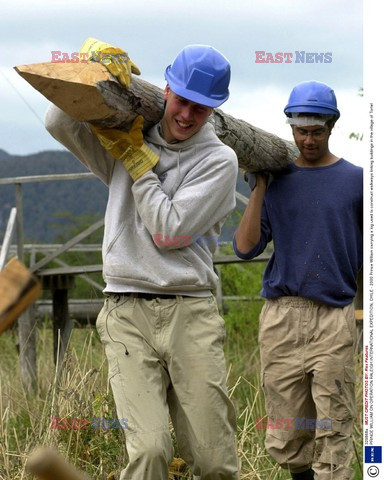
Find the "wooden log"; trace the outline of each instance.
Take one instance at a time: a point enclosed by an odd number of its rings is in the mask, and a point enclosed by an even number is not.
[[[15,70],[36,89],[52,102],[76,120],[89,122],[110,128],[128,129],[135,116],[139,114],[143,115],[145,120],[144,130],[148,129],[161,119],[164,105],[163,90],[134,76],[129,89],[123,88],[104,66],[98,63],[46,63],[16,66]],[[215,108],[210,118],[219,138],[237,153],[240,168],[251,171],[269,170],[273,172],[284,168],[297,157],[298,152],[294,143],[280,138],[239,119],[233,117]]]
[[[46,447],[47,448],[39,448],[32,452],[27,461],[26,468],[27,472],[35,476],[40,480],[90,480],[88,476],[81,472],[71,465],[54,449]]]
[[[0,273],[0,333],[10,326],[40,295],[41,291],[41,285],[37,278],[16,258],[12,258]]]
[[[27,472],[37,477],[38,480],[90,480],[90,477],[77,469],[69,463],[54,449],[50,447],[41,447],[34,450],[27,459],[26,468]],[[180,478],[181,475],[187,471],[188,467],[183,459],[174,457],[169,469],[169,479],[173,479]],[[114,480],[118,478],[112,473],[107,476],[107,480]]]

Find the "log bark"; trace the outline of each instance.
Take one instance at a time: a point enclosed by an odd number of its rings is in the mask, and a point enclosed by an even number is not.
[[[103,65],[96,63],[46,63],[16,66],[16,71],[36,89],[52,102],[76,120],[89,122],[106,127],[113,128],[128,129],[135,116],[139,114],[144,116],[145,121],[144,130],[148,129],[161,119],[164,106],[162,89],[134,76],[129,89],[122,87]],[[281,138],[225,113],[220,109],[215,109],[210,119],[214,126],[218,137],[235,151],[241,168],[254,172],[265,170],[273,172],[284,168],[297,157],[298,152],[294,143]]]

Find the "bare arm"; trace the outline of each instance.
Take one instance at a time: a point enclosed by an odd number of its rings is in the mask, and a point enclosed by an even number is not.
[[[236,245],[238,250],[242,253],[248,253],[255,245],[259,243],[261,234],[261,215],[263,202],[266,190],[267,189],[268,175],[267,175],[261,173],[257,175],[257,185],[251,193],[248,204],[236,233]]]

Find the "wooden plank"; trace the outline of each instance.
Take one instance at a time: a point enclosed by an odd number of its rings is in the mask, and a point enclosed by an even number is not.
[[[1,248],[0,257],[0,272],[4,268],[9,252],[14,232],[16,220],[17,210],[16,208],[11,208],[10,214],[5,233],[3,243]]]
[[[252,259],[247,260],[243,260],[236,256],[237,255],[233,255],[217,256],[213,257],[213,263],[216,264],[221,264],[242,263],[264,262],[269,261],[270,255],[266,254],[263,254],[259,256]]]
[[[18,184],[38,182],[55,181],[73,180],[86,179],[96,179],[97,177],[92,173],[86,173],[67,174],[58,174],[44,175],[28,176],[18,177],[0,178],[0,185]]]
[[[36,274],[40,277],[48,276],[53,275],[63,275],[70,274],[68,275],[84,274],[89,273],[102,272],[103,265],[94,265],[74,266],[62,267],[43,269],[36,272]]]
[[[45,257],[31,267],[31,271],[36,272],[51,261],[57,257],[71,248],[71,247],[85,239],[88,236],[100,228],[104,225],[104,219],[101,219],[79,234],[77,235],[67,242],[60,248]]]

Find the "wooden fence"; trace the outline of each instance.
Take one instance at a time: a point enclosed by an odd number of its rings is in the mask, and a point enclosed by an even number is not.
[[[23,184],[34,182],[83,180],[96,177],[91,173],[73,174],[47,175],[6,178],[0,179],[0,185],[15,185],[15,207],[11,211],[6,233],[0,253],[0,270],[4,265],[6,258],[11,254],[16,254],[19,259],[24,261],[27,253],[30,259],[28,268],[40,278],[43,288],[51,290],[52,300],[38,302],[37,307],[43,312],[51,311],[53,326],[53,353],[55,362],[60,366],[67,346],[71,331],[74,325],[72,314],[93,316],[101,307],[101,301],[85,299],[80,301],[70,300],[68,292],[74,285],[75,276],[80,276],[95,288],[101,291],[104,287],[90,278],[88,274],[102,271],[102,264],[94,265],[71,266],[59,258],[63,253],[70,251],[92,251],[101,250],[101,245],[85,245],[80,243],[94,232],[103,227],[104,223],[102,219],[95,223],[79,234],[73,237],[63,244],[57,245],[25,245],[24,238],[23,193],[22,188]],[[36,390],[36,349],[35,326],[36,321],[35,308],[31,307],[18,320],[21,377],[25,390],[30,391]],[[269,255],[262,255],[246,262],[233,255],[221,256],[217,254],[214,258],[214,265],[220,280],[220,269],[222,265],[233,263],[258,262],[265,262],[269,259]],[[220,281],[216,293],[219,306],[222,307],[224,300],[248,301],[261,299],[258,295],[250,297],[245,296],[229,297],[223,296]],[[360,277],[360,286],[356,300],[357,318],[362,318],[362,277]],[[237,200],[247,205],[248,199],[236,191]],[[12,246],[12,238],[16,232],[16,244]],[[58,267],[47,267],[53,262],[57,263]],[[44,254],[42,259],[36,260],[38,254]],[[360,322],[360,332],[362,332],[362,320]]]
[[[43,175],[6,178],[0,179],[0,185],[15,185],[15,206],[11,211],[6,234],[0,253],[0,260],[4,266],[7,256],[14,254],[22,261],[29,255],[29,269],[39,277],[44,289],[51,290],[52,301],[39,301],[36,306],[41,311],[51,311],[53,326],[53,350],[54,360],[60,365],[64,355],[73,325],[72,312],[81,315],[93,315],[101,306],[101,301],[91,300],[74,301],[69,299],[69,291],[74,285],[75,276],[80,276],[98,290],[102,290],[103,286],[91,279],[88,274],[102,271],[102,264],[94,265],[71,266],[62,261],[59,257],[67,251],[101,250],[101,245],[88,246],[80,243],[104,225],[104,221],[100,220],[69,240],[65,244],[55,245],[25,245],[24,240],[23,185],[31,182],[67,181],[89,179],[97,179],[92,173],[78,173],[76,174]],[[35,336],[36,304],[19,317],[18,324],[21,375],[24,387],[28,391],[36,389],[36,340]],[[218,256],[214,258],[215,268],[219,271],[221,265],[228,263],[244,262],[233,255],[228,256]],[[217,292],[218,304],[222,305],[225,298],[222,294],[220,283]],[[237,191],[236,196],[240,202],[247,203],[248,199]],[[267,261],[269,256],[263,256],[251,261],[263,262]],[[47,266],[53,262],[59,265],[54,268]],[[37,260],[37,254],[44,254],[43,258]],[[249,300],[249,297],[238,297],[239,300]],[[16,244],[11,243],[15,232]]]

